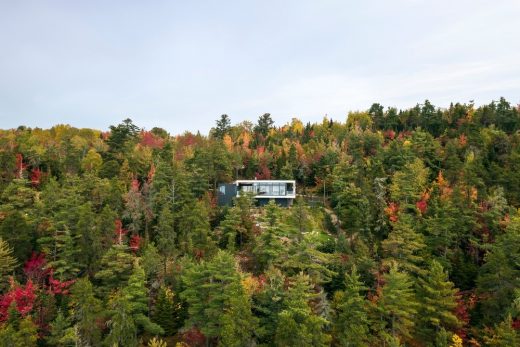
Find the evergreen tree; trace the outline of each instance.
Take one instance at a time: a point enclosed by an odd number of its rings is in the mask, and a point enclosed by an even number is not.
[[[164,206],[161,211],[158,219],[157,228],[157,248],[163,257],[164,255],[165,260],[174,256],[176,252],[176,235],[174,227],[174,216],[169,206]]]
[[[102,270],[98,271],[94,276],[95,279],[101,282],[101,286],[98,288],[103,295],[108,295],[113,290],[117,288],[121,288],[125,286],[127,281],[131,274],[134,260],[133,256],[130,254],[126,245],[122,245],[116,244],[111,247],[103,256],[100,263],[100,267]]]
[[[126,297],[127,302],[128,300],[127,309],[128,313],[131,315],[136,326],[149,333],[156,335],[164,333],[164,330],[158,325],[152,322],[148,316],[148,291],[145,286],[145,272],[136,260],[134,264],[133,272],[128,281],[128,285],[121,290],[121,295]]]
[[[166,336],[173,336],[176,332],[182,325],[184,317],[182,315],[182,307],[177,297],[171,289],[163,286],[159,290],[155,307],[155,311],[153,317],[153,321],[162,327]]]
[[[512,318],[509,314],[504,321],[503,321],[495,327],[492,337],[485,337],[486,346],[495,347],[515,347],[520,345],[520,335],[517,331],[513,326]]]
[[[17,262],[13,255],[13,250],[9,246],[7,242],[0,237],[0,293],[6,287],[7,283],[7,275],[11,274],[16,266]]]
[[[214,338],[222,335],[222,323],[221,319],[222,313],[229,309],[231,297],[240,288],[240,275],[237,271],[235,261],[231,255],[224,251],[220,251],[209,261],[193,265],[187,269],[182,279],[185,288],[180,294],[181,298],[187,302],[189,317],[187,323],[188,326],[197,326],[205,336],[209,338]]]
[[[420,305],[418,310],[421,324],[420,333],[423,338],[426,339],[443,328],[454,331],[459,325],[458,319],[453,312],[457,306],[456,297],[457,289],[455,289],[453,283],[449,281],[448,276],[444,271],[440,263],[433,259],[429,269],[424,276],[418,279],[418,300]]]
[[[354,266],[351,274],[345,274],[345,291],[337,291],[334,295],[333,308],[334,308],[333,331],[333,335],[339,346],[354,347],[368,346],[369,324],[365,299],[361,293],[367,289],[361,281],[355,266]]]
[[[422,234],[415,232],[412,226],[413,224],[412,216],[402,213],[398,217],[398,221],[393,224],[393,229],[388,236],[388,238],[382,242],[381,246],[385,257],[383,260],[383,265],[388,266],[395,262],[400,268],[411,273],[417,274],[421,273],[421,265],[423,261],[421,254],[425,247]]]
[[[231,207],[228,211],[224,219],[221,223],[219,228],[222,234],[221,237],[221,245],[231,252],[235,250],[238,239],[240,246],[242,243],[242,237],[246,230],[242,224],[242,218],[240,209],[237,207]]]
[[[202,201],[189,201],[179,213],[179,224],[178,228],[179,246],[182,251],[186,254],[193,255],[209,255],[214,249],[214,245],[209,235],[210,233],[210,228],[208,210]]]
[[[309,277],[303,274],[300,274],[294,278],[294,282],[288,290],[284,303],[284,310],[279,313],[275,339],[276,346],[327,346],[330,342],[330,336],[323,331],[324,326],[328,323],[324,318],[313,313],[308,301],[312,298],[311,287]]]
[[[230,131],[231,127],[231,122],[229,116],[226,114],[222,114],[224,115],[221,115],[220,119],[216,121],[216,127],[215,127],[213,132],[213,136],[218,139],[221,139]]]
[[[79,345],[84,346],[93,346],[98,345],[101,339],[101,330],[96,321],[101,318],[101,301],[94,296],[94,289],[92,283],[86,278],[81,278],[72,286],[69,304],[70,320],[74,327],[75,333],[80,341]]]
[[[76,261],[78,250],[75,246],[73,237],[70,231],[66,225],[59,225],[49,230],[49,235],[39,238],[38,241],[44,253],[48,255],[48,267],[53,269],[56,276],[61,281],[74,279],[80,271],[80,264]]]
[[[520,287],[520,269],[518,265],[520,262],[520,216],[515,216],[509,224],[505,232],[497,237],[496,242],[491,246],[491,250],[485,257],[486,263],[481,267],[478,282],[478,290],[485,298],[482,303],[482,309],[485,321],[490,322],[496,322],[497,318],[503,318],[511,304],[515,296],[515,290]]]
[[[123,294],[122,291],[115,291],[112,295],[109,301],[109,308],[107,312],[110,318],[107,322],[107,326],[109,327],[109,332],[105,339],[105,344],[109,346],[126,346],[133,347],[138,345],[137,334],[137,327],[132,312],[131,303],[128,296]]]
[[[266,137],[267,136],[269,131],[272,127],[274,123],[269,113],[266,113],[259,117],[257,124],[254,129],[254,132],[260,134],[264,137]]]
[[[70,328],[69,323],[61,311],[59,311],[54,321],[50,325],[51,329],[51,333],[47,340],[48,344],[52,346],[56,346],[63,347],[69,346],[80,345],[79,340],[75,334],[74,329]]]
[[[221,334],[221,338],[219,342],[219,346],[234,347],[239,347],[243,346],[254,345],[253,340],[253,334],[255,333],[258,323],[258,319],[254,317],[251,311],[251,301],[249,297],[244,291],[242,286],[235,286],[231,290],[228,307],[222,316],[220,324],[222,325]]]
[[[406,164],[402,170],[397,172],[393,175],[392,182],[390,189],[391,196],[393,200],[402,203],[404,207],[409,207],[419,200],[420,196],[425,190],[428,182],[429,170],[425,167],[423,162],[420,159],[416,158],[413,162]]]
[[[376,307],[382,325],[380,335],[383,339],[387,335],[402,342],[407,339],[411,338],[415,324],[418,306],[413,288],[414,284],[408,275],[404,272],[400,272],[395,265],[390,267],[390,271],[384,275],[384,285],[377,300]]]

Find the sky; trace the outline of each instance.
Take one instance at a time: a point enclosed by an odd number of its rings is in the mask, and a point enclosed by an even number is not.
[[[304,123],[320,121],[326,116],[344,122],[349,111],[366,110],[376,101],[386,107],[409,108],[428,99],[438,107],[448,107],[451,102],[474,102],[479,105],[504,97],[513,104],[520,104],[520,0],[363,0],[307,0],[123,1],[48,1],[0,0],[0,128],[12,128],[22,125],[47,128],[58,123],[104,130],[126,118],[143,128],[161,127],[173,134],[199,130],[206,134],[221,114],[228,114],[234,124],[246,120],[254,122],[264,113],[271,113],[276,125],[283,125],[298,116]]]

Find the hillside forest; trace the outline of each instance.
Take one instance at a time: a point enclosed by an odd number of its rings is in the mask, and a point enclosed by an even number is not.
[[[367,111],[350,112],[343,123],[326,118],[320,123],[307,123],[295,118],[288,124],[276,125],[268,112],[254,121],[234,124],[226,114],[218,118],[208,135],[197,133],[171,134],[161,128],[143,129],[127,119],[105,131],[58,125],[45,129],[22,126],[0,132],[0,346],[176,346],[435,346],[520,346],[520,107],[502,99],[482,106],[456,103],[442,109],[426,101],[404,111],[374,103]],[[250,195],[240,195],[231,206],[217,206],[218,183],[255,179],[296,179],[298,197],[288,209],[271,202],[259,208]]]

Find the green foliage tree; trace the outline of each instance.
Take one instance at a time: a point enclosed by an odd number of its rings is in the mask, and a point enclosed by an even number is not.
[[[485,339],[486,346],[495,347],[512,347],[520,345],[520,335],[517,331],[513,326],[512,318],[509,314],[505,319],[505,320],[498,324],[495,328],[491,336],[486,336]]]
[[[323,331],[323,326],[328,323],[323,317],[318,316],[312,312],[309,302],[312,296],[309,276],[301,274],[294,278],[294,282],[290,288],[284,301],[284,309],[278,314],[278,323],[275,336],[275,344],[278,346],[327,346],[330,342],[330,336]]]
[[[254,129],[254,132],[260,134],[265,137],[267,136],[274,123],[269,113],[266,113],[259,117],[257,124]]]
[[[376,304],[376,308],[381,324],[380,336],[384,339],[388,336],[396,341],[404,342],[404,340],[411,338],[415,324],[415,318],[417,314],[418,304],[413,288],[414,284],[409,275],[398,270],[397,266],[393,265],[390,269],[383,277],[385,283],[377,300]]]
[[[129,278],[127,286],[121,291],[121,295],[126,297],[128,301],[128,311],[132,317],[136,327],[154,335],[164,334],[164,330],[157,324],[151,321],[148,315],[148,291],[145,285],[145,272],[136,260],[133,269],[132,274]]]
[[[37,326],[32,320],[30,316],[26,316],[28,317],[23,318],[16,327],[11,326],[13,325],[8,324],[0,328],[0,346],[27,347],[37,346],[37,341],[38,337],[37,332]]]
[[[103,317],[102,312],[101,301],[94,296],[94,287],[87,277],[78,279],[72,287],[71,290],[70,300],[68,305],[69,307],[70,320],[73,326],[79,341],[81,341],[85,346],[98,345],[101,340],[101,330],[97,322],[97,321]]]
[[[384,254],[383,265],[389,266],[393,263],[395,263],[402,269],[411,273],[418,274],[422,272],[421,265],[424,260],[421,254],[425,247],[422,234],[417,233],[413,228],[413,220],[411,216],[407,214],[401,213],[398,217],[398,221],[394,223],[394,227],[386,239],[382,242],[381,246]]]
[[[131,303],[128,296],[123,294],[122,291],[116,291],[110,296],[108,314],[111,318],[107,321],[107,325],[109,328],[109,332],[104,341],[107,346],[126,346],[133,347],[138,345],[137,334],[138,330],[132,314]]]
[[[509,308],[515,296],[515,289],[520,288],[520,269],[517,264],[520,264],[520,216],[515,216],[509,224],[505,232],[497,237],[489,252],[485,257],[486,263],[481,267],[478,279],[478,291],[487,298],[482,303],[482,309],[485,321],[490,322],[496,322],[497,318],[504,318],[508,308]]]
[[[333,303],[334,312],[333,321],[333,335],[339,346],[368,346],[369,328],[369,323],[366,303],[362,293],[367,289],[362,283],[355,267],[353,267],[351,274],[345,274],[345,290],[335,292]]]
[[[419,317],[420,325],[419,332],[424,340],[437,333],[443,328],[453,331],[460,326],[458,319],[453,312],[457,306],[456,297],[457,290],[449,280],[447,275],[439,262],[433,260],[428,270],[424,276],[418,279],[418,287]]]
[[[17,265],[17,260],[13,256],[13,250],[9,246],[7,242],[0,237],[0,292],[6,287],[7,281],[7,275],[11,274]]]
[[[111,247],[103,256],[100,263],[101,270],[97,272],[94,276],[95,279],[101,282],[101,285],[98,287],[101,293],[106,296],[112,291],[117,288],[121,288],[125,286],[132,272],[134,257],[129,253],[128,246],[116,244]]]
[[[213,132],[213,136],[218,139],[221,139],[230,131],[231,127],[231,122],[229,117],[227,114],[223,114],[216,122],[216,127],[215,127]]]
[[[166,336],[171,336],[175,334],[177,330],[181,327],[184,319],[182,306],[174,292],[169,287],[162,286],[159,290],[153,316],[153,321],[162,327]]]
[[[180,297],[187,302],[189,317],[187,321],[187,326],[197,326],[207,338],[214,338],[222,336],[222,313],[231,308],[231,298],[241,293],[240,275],[236,269],[236,264],[234,258],[228,253],[224,251],[220,251],[209,261],[204,261],[199,264],[195,264],[188,268],[182,278],[185,289],[180,293]]]

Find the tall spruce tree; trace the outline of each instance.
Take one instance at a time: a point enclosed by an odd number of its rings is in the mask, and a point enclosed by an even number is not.
[[[334,311],[332,332],[335,340],[339,346],[354,347],[368,346],[369,334],[369,323],[367,311],[367,303],[364,298],[363,294],[368,288],[363,285],[358,274],[355,265],[352,270],[351,274],[345,274],[345,291],[337,291],[334,295],[333,305]]]
[[[426,339],[431,336],[437,333],[443,328],[449,330],[454,331],[460,324],[454,312],[457,306],[456,297],[457,290],[452,282],[450,282],[447,275],[439,262],[433,260],[427,272],[423,276],[418,279],[418,300],[420,305],[418,310],[420,319],[419,328],[419,332],[422,339]]]
[[[376,308],[381,324],[380,337],[386,339],[388,335],[392,340],[403,342],[407,339],[411,339],[414,330],[418,307],[416,296],[414,290],[414,284],[409,275],[404,272],[399,271],[396,265],[392,265],[389,271],[383,277],[385,283],[381,290],[376,304]]]

